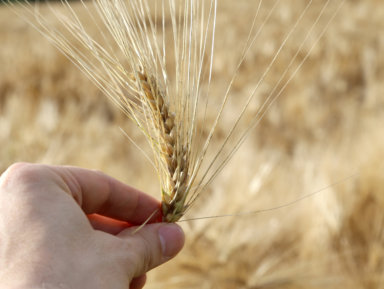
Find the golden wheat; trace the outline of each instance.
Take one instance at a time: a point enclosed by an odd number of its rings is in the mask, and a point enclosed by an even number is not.
[[[203,56],[201,50],[197,56],[196,41],[201,41],[197,32],[188,46],[184,44],[190,36],[182,30],[196,28],[195,24],[186,22],[190,13],[180,14],[184,19],[183,29],[175,28],[173,37],[179,46],[175,54],[176,61],[182,63],[176,65],[176,84],[173,91],[168,83],[168,73],[165,68],[165,51],[161,52],[161,43],[157,43],[158,29],[151,16],[147,1],[95,1],[95,7],[86,7],[85,11],[95,20],[96,25],[102,25],[105,33],[109,33],[117,46],[112,45],[109,39],[104,39],[103,46],[90,36],[69,3],[63,2],[68,11],[66,15],[52,9],[54,14],[73,38],[64,36],[62,32],[50,26],[48,21],[27,3],[21,7],[23,16],[31,16],[30,23],[50,39],[54,44],[89,76],[101,90],[105,92],[140,129],[144,133],[153,152],[153,164],[158,174],[162,193],[162,205],[163,221],[174,222],[180,219],[188,207],[188,196],[196,179],[196,172],[200,158],[190,155],[195,132],[194,121],[199,91],[192,87],[201,71],[192,63],[187,66],[180,61],[185,55],[193,53],[196,61]],[[184,8],[188,9],[188,2],[183,6],[172,1],[169,8],[171,10]],[[180,20],[174,12],[172,21],[176,28]],[[191,4],[191,8],[194,14],[198,8]],[[194,68],[194,75],[189,76]],[[164,14],[164,1],[162,9]]]
[[[218,0],[202,1],[144,1],[137,0],[125,1],[96,0],[90,3],[81,2],[84,7],[84,14],[91,18],[100,31],[99,35],[91,35],[78,12],[74,11],[69,2],[63,0],[62,5],[66,11],[51,7],[52,15],[61,22],[61,27],[52,26],[48,19],[39,12],[38,7],[27,3],[21,6],[21,14],[69,58],[133,121],[146,137],[153,153],[152,163],[158,173],[162,198],[163,221],[172,222],[179,220],[200,194],[225,166],[244,141],[250,130],[258,124],[274,101],[280,96],[309,54],[316,42],[304,54],[303,60],[294,67],[294,60],[300,57],[303,48],[331,0],[325,1],[313,23],[308,29],[291,61],[258,109],[254,113],[249,109],[261,84],[265,79],[285,46],[315,1],[310,0],[299,14],[294,24],[287,33],[270,62],[250,93],[239,107],[236,117],[210,159],[206,158],[218,125],[230,100],[230,92],[240,67],[275,8],[281,1],[276,1],[272,4],[271,11],[257,30],[255,23],[264,1],[258,1],[248,37],[236,69],[219,105],[209,104],[209,88],[212,77],[212,72]],[[205,112],[213,107],[217,112],[216,116],[209,124],[203,133],[199,127],[199,122],[206,122]],[[166,51],[166,41],[171,41],[174,45],[173,51]],[[166,35],[165,25],[171,25],[172,35]],[[245,122],[247,128],[242,131],[238,129],[241,122]],[[327,24],[318,34],[315,39],[319,39],[326,29]],[[294,71],[288,76],[289,69]]]
[[[171,112],[163,94],[159,88],[154,77],[149,76],[144,71],[137,73],[138,79],[134,78],[139,85],[138,91],[142,90],[143,103],[147,103],[146,110],[146,114],[150,120],[154,127],[154,131],[158,133],[157,141],[153,142],[158,146],[153,149],[159,152],[160,158],[163,162],[162,166],[166,168],[166,176],[164,181],[165,185],[162,189],[162,207],[163,221],[170,222],[176,222],[182,217],[185,210],[185,201],[188,194],[188,186],[189,176],[188,171],[190,148],[187,144],[180,144],[180,140],[177,137],[177,129],[175,119],[175,114]]]

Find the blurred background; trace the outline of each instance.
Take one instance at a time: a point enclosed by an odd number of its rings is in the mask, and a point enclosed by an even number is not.
[[[186,232],[186,247],[175,260],[151,272],[147,288],[373,288],[384,288],[384,6],[381,0],[347,0],[327,27],[340,2],[332,0],[308,39],[304,42],[306,34],[325,5],[325,0],[312,1],[308,11],[284,47],[257,91],[249,112],[250,119],[271,92],[274,97],[282,87],[282,92],[226,167],[189,212],[185,219],[262,210],[283,206],[310,194],[314,194],[289,206],[261,213],[231,217],[180,222]],[[0,5],[0,173],[16,161],[66,164],[101,170],[118,179],[160,198],[156,174],[146,159],[124,135],[119,128],[124,129],[140,147],[145,142],[141,134],[113,104],[68,60],[41,35],[4,5]],[[238,104],[250,94],[309,1],[264,1],[255,25],[263,29],[238,72],[231,93],[230,109],[226,110],[215,137],[220,141],[238,113]],[[210,98],[220,100],[237,65],[259,2],[219,0],[215,56]],[[285,70],[303,42],[303,49],[286,75]],[[296,74],[295,70],[310,50],[309,56]],[[50,12],[43,6],[41,11],[50,17]],[[81,14],[80,6],[73,1],[73,5]],[[285,88],[284,82],[295,75]],[[325,27],[326,33],[316,42]],[[272,10],[271,18],[263,24]],[[281,75],[285,81],[278,83]],[[52,3],[59,8],[61,3]]]

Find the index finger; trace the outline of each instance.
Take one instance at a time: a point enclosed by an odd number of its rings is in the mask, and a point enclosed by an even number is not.
[[[86,214],[98,214],[128,222],[134,225],[145,223],[152,214],[150,222],[161,220],[160,202],[154,198],[111,177],[101,172],[68,166],[49,166],[55,173],[59,175],[66,185],[68,189],[68,193],[70,193],[78,203]]]

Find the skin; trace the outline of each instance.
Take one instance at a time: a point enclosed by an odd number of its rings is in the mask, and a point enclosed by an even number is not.
[[[134,289],[143,288],[146,280],[146,272],[174,257],[184,245],[184,234],[178,225],[156,222],[161,219],[159,202],[149,196],[126,185],[100,172],[73,167],[19,163],[11,166],[0,176],[0,287],[11,289],[52,289],[80,289],[129,288]],[[135,225],[139,225],[146,221],[151,214],[154,214],[147,225],[143,226],[138,232],[134,233]]]

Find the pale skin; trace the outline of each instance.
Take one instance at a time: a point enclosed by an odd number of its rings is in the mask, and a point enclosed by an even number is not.
[[[177,224],[155,223],[160,217],[160,203],[153,198],[118,181],[100,172],[73,167],[18,163],[8,168],[0,177],[0,288],[15,289],[106,289],[134,289],[143,288],[146,280],[146,272],[174,257],[184,245],[184,234]],[[143,226],[138,232],[133,233],[136,227],[131,225],[139,225],[146,221],[152,213],[150,224]]]

